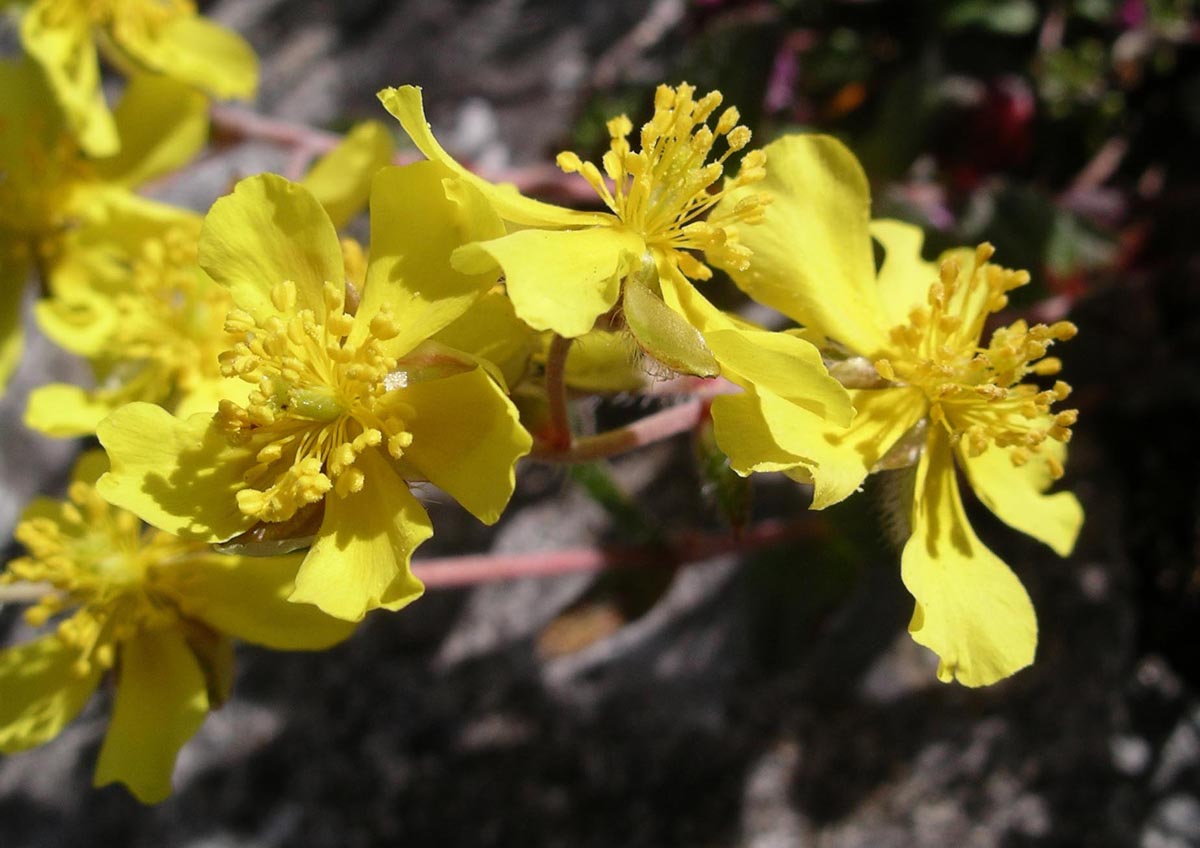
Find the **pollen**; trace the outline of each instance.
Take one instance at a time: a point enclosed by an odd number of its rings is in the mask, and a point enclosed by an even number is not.
[[[1055,480],[1063,474],[1061,462],[1045,448],[1047,440],[1068,443],[1078,416],[1077,410],[1053,410],[1053,405],[1069,398],[1071,387],[1061,379],[1045,390],[1026,378],[1058,375],[1062,361],[1046,355],[1052,345],[1073,339],[1078,329],[1068,321],[1030,325],[1022,319],[994,331],[986,348],[980,345],[987,317],[1008,305],[1008,292],[1031,281],[1028,272],[1008,269],[989,263],[994,251],[990,244],[981,244],[966,264],[953,257],[942,261],[936,280],[931,280],[924,303],[910,311],[908,322],[891,328],[892,355],[876,364],[876,369],[888,381],[923,388],[930,403],[930,419],[947,429],[953,442],[962,446],[968,456],[979,456],[993,445],[1007,451],[1014,466],[1021,467],[1039,459]]]
[[[571,152],[560,153],[556,162],[564,172],[581,174],[623,225],[642,235],[649,247],[669,254],[688,277],[710,279],[712,270],[688,251],[699,251],[741,270],[748,266],[749,250],[738,243],[734,223],[760,223],[769,198],[761,194],[750,194],[719,215],[710,214],[714,206],[731,190],[758,182],[765,177],[765,154],[759,149],[744,154],[738,173],[718,187],[730,157],[748,147],[752,135],[733,106],[722,111],[711,128],[708,123],[724,99],[716,90],[696,99],[694,87],[682,83],[678,88],[664,85],[657,88],[653,118],[640,129],[638,151],[629,143],[634,125],[624,114],[608,122],[610,147],[601,160],[602,169]],[[713,155],[719,140],[723,140],[721,154]]]
[[[304,506],[320,501],[331,492],[342,498],[362,490],[366,477],[354,464],[363,451],[379,449],[398,460],[413,440],[405,425],[415,417],[415,411],[401,399],[401,391],[391,379],[397,361],[385,353],[382,343],[396,336],[401,327],[386,307],[368,320],[365,335],[350,341],[357,320],[345,311],[344,289],[327,282],[322,293],[324,311],[318,315],[310,309],[297,309],[296,283],[282,280],[269,293],[276,313],[257,319],[238,309],[228,313],[226,329],[241,334],[240,340],[220,356],[222,374],[252,383],[246,406],[223,400],[215,418],[231,444],[253,448],[256,462],[246,476],[247,487],[236,494],[242,513],[270,523],[289,520]]]

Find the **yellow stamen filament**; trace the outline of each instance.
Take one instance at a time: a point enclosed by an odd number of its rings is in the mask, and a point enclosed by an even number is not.
[[[955,258],[942,261],[937,279],[930,284],[926,304],[911,311],[908,322],[891,329],[894,356],[876,362],[876,369],[885,380],[923,388],[930,402],[930,420],[946,428],[954,442],[962,444],[968,456],[980,456],[991,444],[1008,451],[1012,463],[1019,468],[1039,456],[1055,479],[1064,471],[1060,462],[1041,448],[1047,439],[1066,443],[1078,415],[1076,409],[1053,413],[1051,406],[1069,397],[1071,386],[1059,380],[1045,392],[1035,384],[1023,382],[1029,375],[1052,376],[1061,370],[1060,359],[1045,356],[1053,344],[1071,339],[1078,331],[1069,321],[1029,326],[1023,319],[995,331],[987,347],[978,346],[988,315],[1006,307],[1008,292],[1029,282],[1029,274],[989,264],[994,249],[985,243],[976,249],[970,268],[963,268]]]
[[[232,445],[250,445],[255,451],[256,464],[245,477],[249,487],[238,492],[237,501],[242,513],[269,522],[287,521],[303,506],[322,500],[331,490],[343,498],[364,488],[365,476],[354,464],[363,451],[380,448],[398,460],[413,440],[405,425],[416,416],[412,407],[401,400],[401,390],[389,388],[388,375],[397,368],[395,359],[385,354],[382,343],[399,333],[398,323],[386,308],[370,318],[366,337],[354,343],[347,341],[356,319],[345,312],[343,288],[327,283],[324,289],[324,312],[319,316],[309,309],[297,310],[296,284],[286,280],[272,288],[271,301],[278,313],[258,320],[238,309],[229,314],[225,328],[243,338],[220,357],[222,373],[254,384],[245,407],[224,400],[216,417]]]
[[[640,149],[635,152],[628,141],[634,127],[626,115],[609,120],[610,148],[602,158],[603,171],[571,152],[560,153],[556,161],[563,171],[582,175],[622,223],[642,236],[650,247],[669,253],[686,275],[700,280],[711,277],[710,269],[686,250],[698,250],[738,268],[745,268],[750,252],[736,241],[735,223],[761,222],[768,199],[763,195],[749,195],[719,217],[708,213],[730,190],[757,182],[765,177],[765,154],[757,149],[744,155],[738,174],[719,189],[712,190],[723,175],[727,159],[750,144],[751,132],[740,121],[736,108],[725,108],[712,129],[707,122],[723,101],[721,93],[715,91],[695,100],[695,88],[684,83],[676,88],[661,85],[656,92],[654,115],[640,130]],[[725,150],[712,161],[708,161],[718,138],[724,138]]]

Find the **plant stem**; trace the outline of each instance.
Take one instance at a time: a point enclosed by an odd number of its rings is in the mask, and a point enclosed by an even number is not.
[[[705,533],[693,531],[672,537],[666,546],[659,544],[578,548],[510,555],[475,555],[427,559],[413,562],[413,573],[430,588],[449,588],[530,577],[546,577],[618,567],[684,565],[705,561],[720,555],[751,552],[787,542],[818,539],[824,533],[824,525],[809,515],[788,521],[768,520],[750,528],[737,539],[726,533]]]
[[[544,378],[548,400],[550,421],[549,432],[544,439],[545,446],[552,451],[568,451],[572,448],[573,438],[568,406],[566,380],[566,361],[573,339],[562,337],[556,334],[553,338],[548,349]]]
[[[562,449],[546,444],[536,445],[528,457],[536,461],[559,463],[582,463],[610,457],[666,439],[694,428],[704,419],[707,404],[701,400],[693,400],[669,408],[641,419],[627,426],[592,436],[578,437]]]

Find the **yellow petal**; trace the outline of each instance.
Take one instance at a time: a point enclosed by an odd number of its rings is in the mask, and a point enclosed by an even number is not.
[[[207,714],[209,706],[204,675],[181,633],[173,628],[141,632],[121,646],[119,679],[111,722],[99,755],[94,781],[97,787],[116,782],[124,783],[142,803],[157,803],[171,794],[171,776],[178,751],[197,731]]]
[[[433,337],[436,342],[486,360],[497,366],[502,372],[506,385],[513,386],[527,373],[529,360],[539,343],[539,336],[517,317],[510,300],[500,290],[485,294],[472,304],[469,309]],[[572,362],[568,357],[568,378]],[[571,346],[572,354],[579,342]]]
[[[180,587],[186,615],[205,622],[215,630],[250,643],[280,650],[317,650],[327,648],[347,638],[354,630],[353,623],[330,617],[313,606],[287,601],[294,589],[295,578],[305,553],[271,557],[246,557],[215,554],[190,557],[162,576]]]
[[[1068,556],[1073,549],[1083,521],[1083,511],[1078,499],[1070,492],[1061,492],[1049,495],[1044,494],[1054,481],[1045,462],[1036,457],[1020,467],[1014,466],[1007,451],[990,445],[979,457],[970,458],[960,444],[958,451],[959,460],[966,473],[971,486],[982,502],[999,518],[1011,527],[1045,543],[1061,556]],[[1066,446],[1059,442],[1047,439],[1041,450],[1061,463],[1065,462]]]
[[[735,329],[707,332],[704,337],[720,364],[723,375],[745,387],[768,392],[803,408],[835,425],[846,426],[851,422],[854,414],[849,395],[843,386],[830,376],[817,349],[801,339],[784,333]]]
[[[200,16],[186,14],[175,18],[158,30],[118,29],[112,33],[114,41],[129,57],[146,68],[173,78],[207,92],[220,99],[253,99],[258,83],[258,62],[254,51],[241,36]]]
[[[380,607],[398,609],[422,595],[424,586],[412,575],[409,564],[414,549],[434,532],[426,512],[380,452],[370,448],[359,455],[355,464],[365,475],[364,490],[342,497],[332,494],[325,499],[325,515],[315,543],[303,561],[290,602],[313,604],[328,614],[349,621],[360,621],[367,611]]]
[[[120,144],[115,122],[106,104],[100,85],[100,74],[96,49],[87,14],[81,10],[65,9],[59,4],[38,1],[27,11],[21,21],[21,41],[26,51],[41,67],[46,81],[71,131],[83,150],[93,156],[110,156],[118,151]]]
[[[236,505],[236,492],[245,487],[243,476],[254,464],[254,453],[248,449],[231,447],[208,415],[201,414],[182,421],[156,405],[135,402],[122,407],[99,424],[96,434],[111,459],[111,471],[100,479],[97,489],[108,502],[133,512],[148,523],[178,536],[209,542],[223,541],[248,529],[254,520],[242,514]]]
[[[81,678],[74,673],[73,665],[80,655],[76,647],[65,645],[56,635],[48,635],[25,644],[0,651],[0,729],[0,752],[9,754],[25,750],[43,743],[56,736],[81,710],[98,684],[101,672],[97,667]]]
[[[297,286],[297,310],[310,309],[317,317],[325,314],[323,290],[325,282],[344,285],[342,253],[337,234],[326,212],[306,188],[271,173],[240,180],[233,193],[216,201],[205,219],[199,246],[199,265],[217,282],[227,287],[237,305],[257,317],[275,313],[270,291],[280,283],[291,279]]]
[[[356,335],[360,335],[382,305],[388,304],[401,325],[399,335],[387,343],[390,354],[400,356],[448,325],[494,284],[498,276],[494,268],[463,274],[451,267],[450,256],[456,248],[470,241],[493,238],[504,234],[502,223],[477,190],[454,176],[439,162],[420,162],[409,166],[385,168],[376,174],[371,191],[371,256]]]
[[[912,514],[912,535],[902,553],[902,580],[917,602],[909,629],[915,641],[933,650],[940,659],[938,675],[945,683],[955,679],[967,686],[982,686],[996,682],[1031,664],[1036,650],[1037,622],[1030,599],[1014,572],[979,541],[968,522],[961,503],[952,452],[943,428],[933,426],[923,455],[918,465]]]
[[[403,390],[402,400],[416,408],[417,416],[407,425],[414,439],[403,457],[433,483],[445,491],[484,523],[495,523],[507,504],[515,485],[514,462],[529,452],[532,442],[530,435],[520,425],[516,407],[482,368],[447,378],[416,383]]]
[[[889,325],[907,324],[912,308],[927,305],[929,286],[939,278],[936,263],[925,261],[921,256],[924,234],[920,227],[905,222],[893,220],[875,220],[870,223],[870,233],[884,250],[884,259],[878,274],[878,294]]]
[[[0,244],[0,397],[4,393],[8,380],[19,364],[24,346],[24,338],[21,309],[28,271],[27,263],[9,255]]]
[[[498,264],[505,273],[507,291],[519,316],[536,330],[552,330],[563,337],[576,337],[591,330],[597,318],[613,307],[619,297],[621,280],[639,260],[646,247],[641,237],[629,231],[609,226],[569,231],[523,230],[501,238],[469,245],[454,253],[454,266],[465,272],[480,272]]]
[[[70,384],[48,384],[35,389],[30,395],[24,416],[24,423],[30,428],[49,436],[61,438],[69,438],[93,434],[100,421],[114,411],[114,406],[96,394]]]
[[[598,330],[577,338],[569,349],[566,364],[566,381],[569,386],[589,393],[608,394],[626,392],[639,392],[646,388],[648,377],[637,345],[631,334],[621,331]]]
[[[366,209],[371,190],[372,179],[379,170],[389,165],[394,154],[394,143],[388,128],[378,121],[364,121],[354,126],[341,142],[313,165],[301,182],[317,199],[326,210],[336,228],[340,231],[358,214]]]
[[[812,461],[781,446],[766,421],[760,398],[751,391],[733,395],[723,395],[714,399],[711,409],[716,443],[729,459],[733,470],[744,477],[755,472],[785,471],[800,466],[811,466]]]
[[[441,163],[462,179],[480,191],[503,219],[527,227],[575,227],[599,224],[612,220],[611,216],[597,213],[583,213],[543,203],[523,196],[510,186],[492,184],[469,171],[456,161],[442,148],[433,135],[425,116],[420,88],[408,85],[402,87],[385,89],[377,93],[381,103],[396,118],[417,147],[427,158]]]
[[[103,180],[132,188],[176,170],[190,162],[204,147],[207,141],[209,127],[207,98],[195,89],[167,77],[140,73],[130,80],[114,113],[121,142],[120,154],[96,162],[97,175]]]
[[[59,346],[75,354],[86,357],[99,357],[110,351],[112,335],[120,317],[111,297],[96,294],[85,289],[71,291],[70,296],[39,300],[34,305],[34,317],[40,329]],[[65,288],[75,289],[80,279],[72,274]]]
[[[870,202],[868,181],[854,155],[834,138],[816,135],[788,135],[767,146],[767,175],[765,181],[737,190],[724,199],[713,214],[719,215],[747,194],[765,194],[771,197],[763,223],[738,226],[740,241],[754,254],[748,270],[729,269],[734,281],[751,297],[867,357],[879,356],[886,346],[885,323],[877,294],[872,246],[868,230]]]

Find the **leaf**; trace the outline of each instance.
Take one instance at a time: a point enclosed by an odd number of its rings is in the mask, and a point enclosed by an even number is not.
[[[720,366],[697,329],[664,303],[635,273],[626,280],[624,298],[624,313],[627,324],[641,348],[652,357],[677,372],[710,378],[719,374]]]

